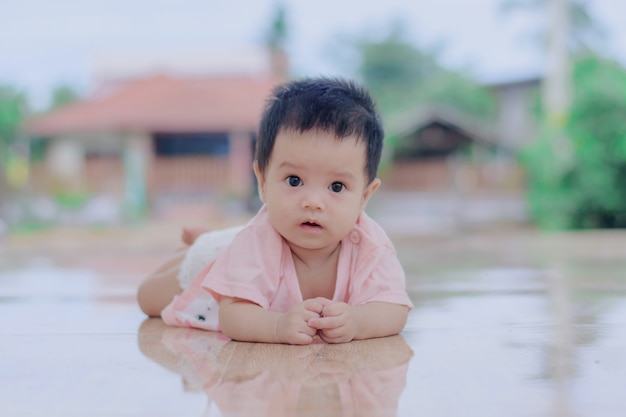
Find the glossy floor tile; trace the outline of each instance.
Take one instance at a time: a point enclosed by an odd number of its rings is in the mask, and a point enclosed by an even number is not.
[[[156,241],[105,245],[100,234],[92,243],[85,237],[63,249],[42,239],[5,242],[0,253],[0,416],[457,416],[610,417],[623,415],[626,408],[626,259],[626,233],[544,235],[522,231],[453,236],[397,238],[398,251],[409,273],[409,289],[416,306],[401,336],[333,345],[318,343],[305,347],[231,342],[217,333],[167,327],[158,319],[146,319],[134,303],[134,291],[142,275],[172,248]]]

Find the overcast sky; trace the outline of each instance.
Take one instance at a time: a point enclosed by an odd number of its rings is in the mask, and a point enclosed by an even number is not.
[[[104,56],[184,51],[189,52],[217,49],[241,49],[260,44],[277,0],[0,0],[0,82],[16,84],[31,93],[36,101],[41,102],[54,84],[65,83],[89,90],[95,63]],[[341,34],[374,33],[385,29],[393,19],[402,18],[407,22],[411,39],[419,46],[445,45],[443,59],[449,66],[471,70],[476,77],[486,81],[535,75],[542,70],[541,54],[525,40],[524,33],[535,23],[530,16],[503,16],[496,7],[502,0],[387,0],[371,2],[360,0],[285,0],[290,28],[290,42],[288,46],[293,70],[298,75],[335,74],[339,69],[328,56],[328,50],[336,36]],[[596,18],[607,28],[608,46],[614,56],[626,63],[626,0],[589,0]]]

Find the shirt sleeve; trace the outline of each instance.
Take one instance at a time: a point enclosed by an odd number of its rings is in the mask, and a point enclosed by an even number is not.
[[[410,309],[414,308],[406,289],[406,278],[395,248],[386,233],[378,224],[363,213],[349,240],[353,244],[352,251],[352,265],[350,272],[350,280],[348,302],[353,305],[359,305],[374,301],[380,301],[389,303],[406,305]]]
[[[360,305],[375,301],[405,305],[411,309],[413,305],[406,291],[406,280],[404,270],[391,243],[379,246],[368,254],[358,258],[357,266],[352,272],[349,299],[348,303],[352,305]]]
[[[250,225],[237,235],[230,246],[226,248],[216,260],[213,266],[202,282],[202,286],[209,291],[218,302],[225,296],[248,300],[268,310],[277,290],[281,274],[280,270],[282,251],[280,236],[272,228],[261,225]]]

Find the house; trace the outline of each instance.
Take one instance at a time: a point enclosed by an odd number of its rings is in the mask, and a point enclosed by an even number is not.
[[[205,201],[225,196],[246,200],[254,195],[254,182],[251,168],[255,133],[265,100],[275,85],[283,80],[279,77],[267,75],[209,76],[151,75],[109,85],[99,93],[81,102],[74,103],[28,120],[24,130],[32,137],[42,137],[46,145],[45,158],[32,166],[32,189],[36,192],[53,192],[61,188],[79,193],[113,195],[131,210],[155,209],[184,200]]]
[[[427,106],[408,112],[391,123],[390,134],[395,145],[390,165],[386,172],[386,189],[424,191],[503,192],[522,192],[524,187],[524,175],[518,160],[519,151],[535,137],[538,129],[533,108],[539,97],[542,78],[537,75],[518,79],[497,81],[485,84],[485,88],[491,93],[495,104],[496,112],[494,119],[489,121],[477,119],[453,108],[436,105]]]
[[[486,84],[485,86],[491,93],[496,104],[497,112],[494,129],[501,141],[511,147],[519,149],[534,138],[537,132],[537,116],[533,111],[539,101],[542,82],[542,76],[528,76],[511,80],[503,80]]]
[[[181,69],[198,66],[197,58],[171,60],[161,57],[157,66],[166,70],[162,75],[151,75],[145,59],[131,60],[127,57],[114,65],[102,66],[99,75],[101,88],[98,93],[86,100],[28,120],[25,130],[32,136],[43,137],[48,146],[43,161],[33,165],[32,190],[46,192],[67,189],[80,193],[113,195],[130,208],[147,208],[153,212],[183,201],[203,202],[226,198],[252,201],[256,198],[251,167],[254,137],[264,100],[274,86],[287,78],[286,57],[278,51],[272,51],[267,60],[265,54],[235,54],[232,59],[210,57],[200,63],[201,70],[180,75]],[[520,190],[523,186],[523,175],[515,160],[515,153],[534,133],[531,103],[541,79],[533,79],[487,84],[497,102],[498,113],[495,122],[489,123],[478,121],[453,109],[433,106],[413,111],[391,125],[389,132],[398,143],[384,171],[386,190],[463,190],[468,191],[511,189]],[[247,57],[246,73],[220,68],[221,73],[240,74],[227,76],[208,75],[204,66],[232,62],[241,67],[241,56]]]
[[[405,191],[447,192],[451,190],[467,193],[509,190],[519,190],[523,187],[522,172],[516,161],[517,148],[501,138],[495,125],[478,120],[450,107],[440,106],[427,106],[407,113],[392,124],[391,135],[395,144],[385,176],[386,189]]]

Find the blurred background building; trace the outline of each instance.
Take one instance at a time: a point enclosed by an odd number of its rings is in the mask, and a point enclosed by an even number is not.
[[[224,196],[251,204],[255,196],[253,176],[250,169],[257,125],[264,101],[273,87],[285,77],[282,73],[275,73],[271,60],[272,54],[244,55],[229,68],[224,67],[225,60],[214,58],[218,68],[185,64],[182,70],[143,62],[143,71],[137,66],[128,69],[128,73],[108,65],[99,75],[101,86],[93,96],[28,120],[26,130],[29,135],[39,137],[40,144],[45,150],[40,160],[32,164],[31,190],[36,193],[49,193],[59,186],[72,191],[109,196],[122,203],[126,211],[158,214],[177,204],[195,203],[208,204]],[[182,61],[170,56],[179,66]],[[119,61],[127,66],[129,61]]]
[[[454,195],[463,200],[498,195],[512,196],[527,205],[533,222],[560,227],[622,226],[626,202],[610,197],[610,190],[618,186],[623,163],[617,134],[607,132],[602,152],[618,159],[608,165],[578,157],[574,137],[587,137],[585,119],[599,120],[588,111],[595,97],[603,97],[624,71],[619,40],[625,36],[615,24],[616,5],[608,1],[550,0],[542,1],[480,0],[454,5],[464,24],[438,17],[449,3],[396,1],[364,7],[350,1],[306,5],[299,2],[250,2],[245,17],[237,5],[182,3],[176,7],[153,3],[148,9],[114,2],[108,10],[98,3],[72,7],[61,4],[47,11],[68,26],[62,30],[34,20],[22,5],[12,5],[13,20],[3,17],[7,33],[20,34],[24,51],[34,38],[59,54],[36,48],[40,61],[11,49],[0,77],[10,80],[0,89],[1,147],[0,207],[6,222],[112,222],[149,217],[182,216],[184,206],[217,206],[231,212],[254,210],[258,205],[251,166],[255,132],[263,101],[273,86],[284,80],[313,75],[334,75],[354,78],[366,85],[378,103],[386,125],[386,151],[380,172],[386,192],[411,193],[424,198]],[[602,104],[613,106],[602,117],[620,113],[622,95]],[[49,104],[41,105],[42,79],[55,80],[48,88]],[[599,184],[589,184],[587,172],[606,171]],[[92,41],[93,52],[79,54],[83,39]],[[87,69],[76,63],[78,55],[91,64]],[[624,129],[618,122],[606,122],[619,132]],[[591,85],[591,79],[607,79],[606,84]],[[74,48],[73,61],[61,55]],[[553,219],[567,212],[564,225]],[[612,76],[589,76],[594,71]]]

